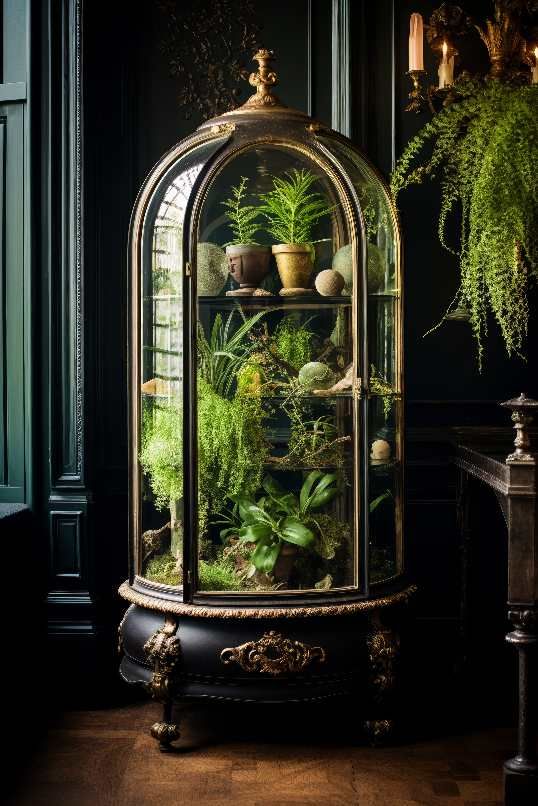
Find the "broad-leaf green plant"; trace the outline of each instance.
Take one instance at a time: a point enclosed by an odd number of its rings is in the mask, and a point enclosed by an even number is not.
[[[311,189],[317,178],[314,174],[304,169],[292,169],[282,177],[272,176],[273,188],[269,192],[260,195],[260,210],[265,219],[267,229],[277,243],[288,244],[313,244],[312,235],[315,225],[330,214],[333,208],[328,202],[325,195]]]
[[[538,170],[538,86],[515,86],[497,81],[465,80],[456,85],[458,100],[442,110],[409,142],[392,175],[391,186],[395,198],[405,187],[439,177],[441,186],[441,204],[438,227],[441,244],[459,257],[461,280],[459,291],[450,306],[461,304],[468,309],[478,351],[478,360],[481,367],[485,337],[488,332],[488,316],[491,312],[499,325],[508,354],[522,354],[527,333],[529,312],[528,291],[531,278],[538,273]],[[448,244],[447,223],[451,214],[457,211],[460,217],[459,245]]]
[[[315,519],[314,514],[332,501],[339,491],[336,474],[323,473],[319,471],[311,471],[305,480],[298,496],[282,487],[273,477],[267,474],[263,480],[264,494],[257,500],[240,495],[229,497],[235,502],[232,512],[225,516],[221,523],[232,524],[221,530],[221,536],[223,540],[232,535],[237,536],[240,541],[257,544],[250,558],[254,569],[266,574],[271,574],[285,542],[305,549],[314,548],[316,535],[307,523]]]

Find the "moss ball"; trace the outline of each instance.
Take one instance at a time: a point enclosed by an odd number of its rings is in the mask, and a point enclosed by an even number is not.
[[[385,258],[381,249],[374,244],[368,242],[368,292],[371,293],[378,291],[384,282],[385,272]],[[339,248],[334,256],[331,268],[341,274],[345,283],[342,294],[347,296],[351,295],[353,287],[353,272],[352,249],[351,243]]]
[[[326,389],[333,385],[335,380],[335,376],[332,370],[324,362],[309,362],[302,367],[299,371],[298,378],[299,382],[303,388],[309,391],[317,389]]]
[[[197,287],[199,296],[216,296],[221,292],[228,278],[228,260],[224,250],[220,247],[209,242],[200,242],[197,247]]]

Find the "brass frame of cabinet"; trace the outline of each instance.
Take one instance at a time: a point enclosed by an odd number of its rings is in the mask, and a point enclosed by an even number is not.
[[[355,439],[354,450],[355,499],[355,586],[327,592],[291,591],[266,594],[243,592],[230,594],[194,591],[193,579],[185,580],[183,587],[167,586],[172,594],[181,592],[183,601],[201,601],[215,596],[225,607],[257,598],[261,604],[269,599],[278,602],[292,596],[297,603],[342,601],[367,598],[369,588],[376,592],[403,575],[403,442],[404,424],[403,401],[403,343],[402,322],[403,300],[401,239],[397,212],[378,171],[363,157],[363,165],[381,185],[392,219],[395,255],[396,303],[394,307],[395,399],[399,403],[395,437],[400,468],[395,478],[396,575],[375,583],[369,582],[367,544],[364,551],[365,569],[359,569],[361,529],[368,530],[368,507],[361,516],[359,484],[364,483],[364,496],[367,501],[369,470],[367,445],[361,454],[359,439],[367,433],[368,423],[363,423],[363,433],[359,436],[361,400],[376,398],[369,393],[367,332],[360,336],[368,320],[367,314],[365,229],[360,204],[353,185],[341,163],[316,137],[319,133],[350,148],[352,144],[347,139],[315,122],[302,113],[277,106],[257,109],[243,107],[207,123],[168,152],[148,177],[137,199],[131,222],[129,289],[130,304],[129,403],[130,414],[129,469],[131,497],[130,506],[131,584],[140,568],[140,518],[141,476],[138,460],[140,448],[140,392],[141,370],[140,324],[141,320],[140,293],[144,228],[149,204],[164,178],[174,164],[197,148],[215,141],[217,148],[208,161],[214,163],[205,171],[185,220],[190,225],[185,244],[192,246],[206,194],[213,180],[228,161],[254,147],[278,147],[298,152],[313,160],[331,180],[346,208],[352,243],[354,265],[358,266],[361,257],[361,288],[365,293],[359,296],[355,282],[352,300],[353,327],[356,334],[353,345],[354,367],[361,367],[361,377],[356,377],[359,387],[358,400],[353,407]],[[190,299],[195,300],[196,255],[184,251],[183,258],[185,280],[190,284]],[[267,134],[267,120],[272,122],[278,134]],[[185,566],[191,570],[197,567],[190,556]],[[362,469],[365,481],[361,482],[361,459],[366,464]],[[182,302],[184,309],[189,299],[184,297]],[[249,125],[243,129],[241,123],[248,120]],[[189,472],[196,482],[197,473]],[[189,347],[196,343],[191,336]],[[154,586],[158,597],[159,585]],[[185,541],[194,545],[197,540]],[[361,572],[363,585],[358,581]],[[369,535],[364,531],[366,543]]]

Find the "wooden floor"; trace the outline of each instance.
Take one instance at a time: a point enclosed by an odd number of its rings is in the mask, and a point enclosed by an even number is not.
[[[277,708],[221,705],[212,707],[188,706],[183,711],[182,736],[178,753],[161,755],[146,729],[160,714],[160,707],[151,702],[105,711],[72,712],[58,718],[29,761],[9,802],[18,806],[123,806],[168,805],[295,806],[299,804],[322,806],[391,806],[432,805],[501,806],[501,762],[513,752],[513,735],[507,731],[490,731],[410,743],[377,750],[351,741],[349,729],[353,722],[350,712],[333,706]]]

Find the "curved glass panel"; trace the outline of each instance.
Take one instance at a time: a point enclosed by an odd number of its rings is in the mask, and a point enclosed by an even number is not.
[[[367,404],[369,464],[368,492],[369,510],[369,579],[374,583],[389,579],[402,570],[402,520],[401,481],[403,450],[403,410],[401,396],[401,305],[399,236],[393,210],[383,183],[361,155],[346,144],[329,136],[320,136],[319,141],[339,160],[354,186],[361,208],[365,224],[367,243],[367,289],[368,395]],[[359,277],[356,269],[353,276]]]
[[[342,275],[320,273],[331,268],[335,255],[344,247],[351,270],[351,234],[342,185],[315,157],[292,148],[264,146],[238,152],[214,177],[205,196],[199,222],[196,276],[197,283],[198,539],[197,590],[204,593],[232,592],[257,595],[309,591],[331,591],[359,586],[357,486],[356,417],[351,385],[356,331],[348,282],[352,280],[342,260]]]
[[[140,418],[139,461],[141,473],[141,538],[139,550],[139,572],[149,580],[174,585],[180,584],[183,558],[183,322],[183,262],[184,222],[195,184],[206,162],[224,141],[214,139],[193,149],[177,161],[160,182],[152,197],[145,217],[141,248],[142,261],[140,291]]]

